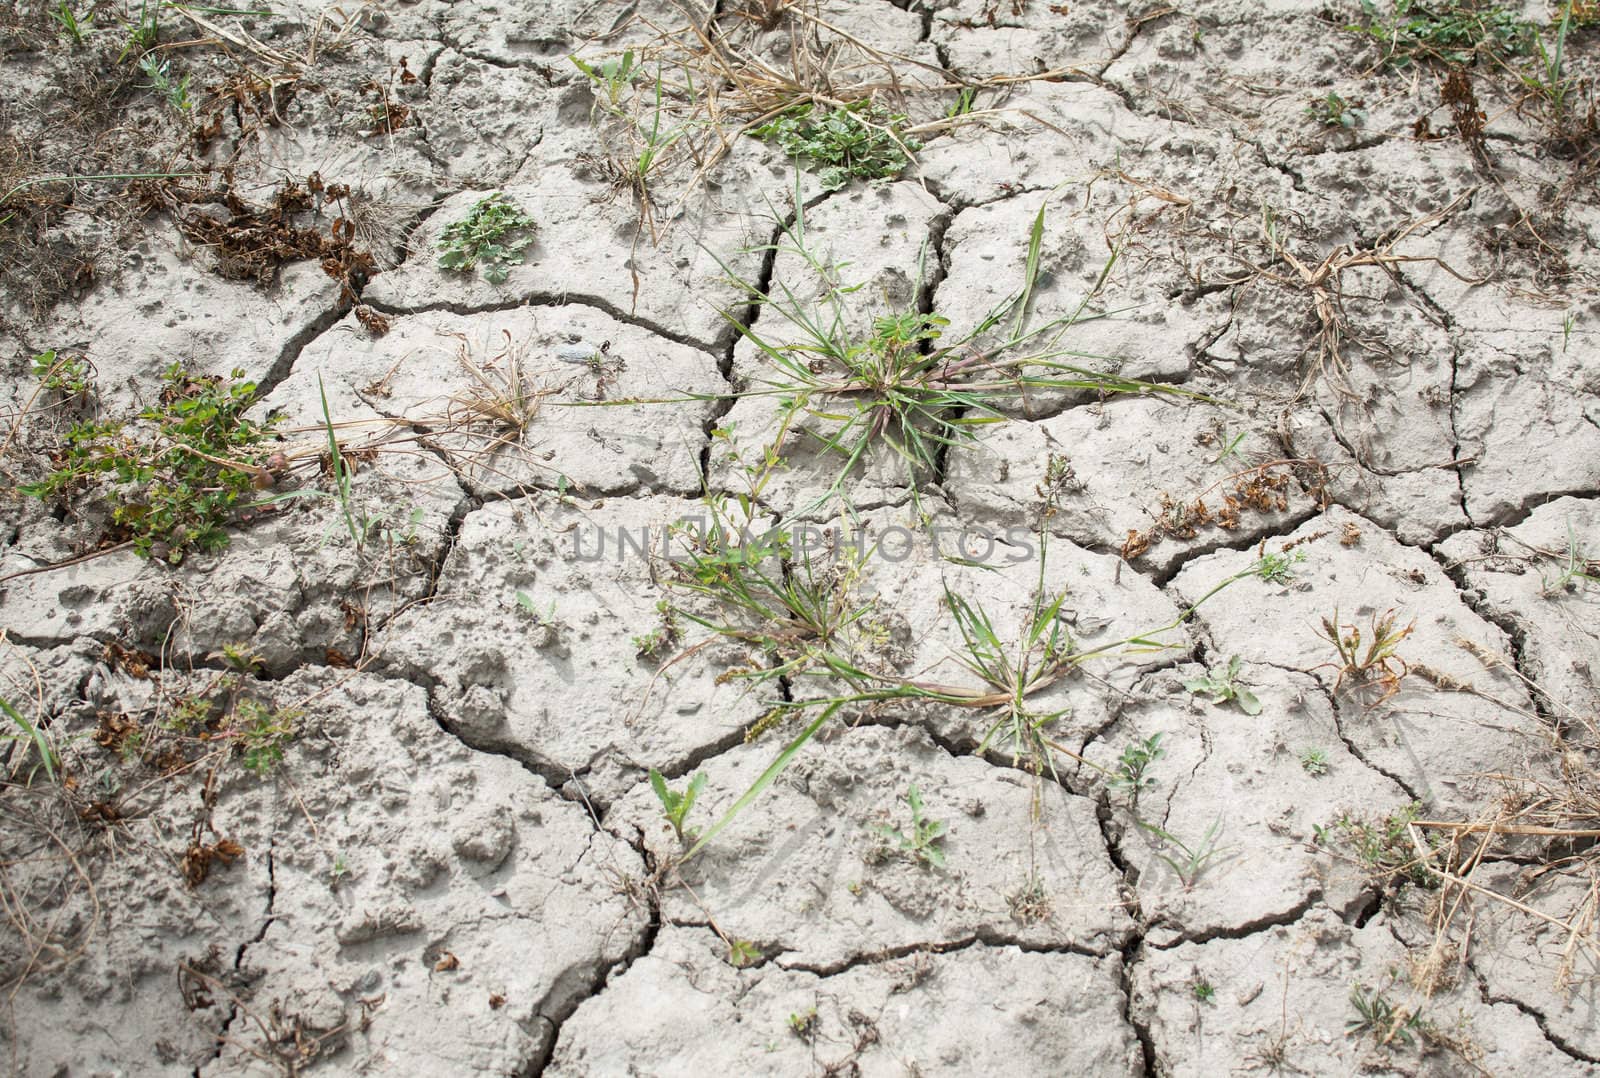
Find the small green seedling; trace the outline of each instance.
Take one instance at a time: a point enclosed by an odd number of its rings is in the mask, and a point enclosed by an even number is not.
[[[1596,573],[1594,560],[1587,557],[1578,544],[1572,524],[1568,519],[1567,526],[1568,542],[1564,553],[1558,556],[1558,568],[1555,576],[1546,576],[1541,573],[1541,593],[1546,599],[1577,590],[1583,584],[1600,583],[1600,574]]]
[[[1307,118],[1322,126],[1350,130],[1364,123],[1366,119],[1366,111],[1360,107],[1361,102],[1348,102],[1336,92],[1330,91],[1326,96],[1313,102],[1306,110]]]
[[[518,605],[542,626],[554,626],[556,622],[556,604],[553,598],[547,608],[541,611],[536,601],[526,591],[518,590],[513,594]]]
[[[1212,705],[1220,705],[1233,700],[1246,715],[1258,715],[1262,709],[1261,703],[1251,690],[1238,682],[1238,676],[1242,665],[1240,656],[1234,654],[1226,665],[1214,667],[1204,676],[1190,679],[1185,682],[1185,689],[1192,693],[1210,696]]]
[[[1327,774],[1329,770],[1328,755],[1325,749],[1318,748],[1305,748],[1299,756],[1300,765],[1306,773],[1314,777],[1320,777]]]
[[[927,818],[924,813],[924,805],[920,791],[914,783],[908,789],[904,799],[910,807],[912,815],[912,827],[909,834],[898,828],[883,826],[877,830],[882,837],[896,844],[895,850],[933,867],[943,869],[946,863],[943,850],[937,844],[949,830],[946,822]]]
[[[619,57],[592,64],[581,59],[575,55],[569,57],[570,62],[589,79],[595,92],[596,102],[611,113],[621,112],[624,96],[638,75],[640,67],[635,61],[635,53],[628,49]]]
[[[149,53],[139,59],[138,68],[151,80],[147,88],[155,90],[163,96],[170,107],[179,112],[189,112],[194,104],[189,97],[190,76],[175,77],[172,72],[171,61],[160,58],[153,53]]]
[[[1205,978],[1197,976],[1192,983],[1192,993],[1197,1002],[1204,1003],[1213,1003],[1215,998],[1215,987]]]
[[[1255,571],[1259,578],[1268,583],[1283,585],[1291,582],[1294,578],[1294,567],[1304,562],[1306,558],[1304,550],[1297,549],[1292,551],[1264,554],[1256,565]]]
[[[818,1015],[815,1006],[801,1013],[791,1013],[788,1018],[788,1024],[792,1033],[803,1041],[809,1043],[815,1038],[818,1022]]]
[[[468,273],[481,265],[484,279],[493,284],[503,283],[507,278],[510,266],[523,264],[523,252],[533,241],[534,219],[519,208],[505,194],[496,192],[478,201],[464,218],[446,226],[437,243],[439,252],[438,266],[445,270]]]
[[[239,749],[243,766],[257,775],[265,775],[282,760],[285,747],[294,735],[301,713],[291,709],[273,709],[257,700],[246,698],[238,701],[234,707],[232,735]]]
[[[45,389],[53,391],[68,399],[86,395],[92,387],[92,377],[88,361],[80,357],[60,355],[54,350],[48,350],[33,357],[33,372]]]
[[[62,0],[51,12],[51,16],[60,26],[74,46],[82,46],[85,36],[92,28],[94,17],[92,9],[81,14],[73,11],[66,0]]]
[[[729,952],[727,960],[730,965],[737,969],[747,968],[761,961],[764,956],[757,946],[751,941],[740,939],[733,939],[728,941]]]
[[[1377,1045],[1385,1045],[1396,1041],[1405,1047],[1413,1044],[1413,1032],[1419,1029],[1420,1015],[1408,1012],[1406,1008],[1394,1006],[1382,991],[1368,989],[1358,982],[1353,986],[1349,1001],[1357,1014],[1346,1022],[1346,1036],[1370,1034]]]
[[[675,792],[668,787],[665,779],[659,770],[652,768],[649,773],[650,784],[662,807],[664,815],[680,843],[685,839],[684,823],[696,800],[707,784],[707,776],[703,773],[697,773],[683,792]]]
[[[0,709],[22,733],[13,735],[0,735],[0,741],[26,741],[31,743],[39,758],[39,764],[44,770],[48,779],[53,782],[56,776],[59,760],[43,731],[20,712],[6,698],[0,697]]]
[[[1191,890],[1204,870],[1227,850],[1217,848],[1216,843],[1221,831],[1222,821],[1220,815],[1209,827],[1201,839],[1192,846],[1168,831],[1139,819],[1135,819],[1136,825],[1172,848],[1176,853],[1168,854],[1158,849],[1153,851],[1157,857],[1172,869],[1184,886],[1185,891]]]
[[[1162,734],[1158,732],[1141,742],[1137,742],[1124,747],[1115,770],[1108,779],[1108,785],[1127,794],[1135,807],[1141,792],[1157,784],[1158,779],[1146,773],[1150,766],[1166,752],[1160,744]]]
[[[664,599],[657,602],[656,609],[660,619],[658,626],[647,633],[631,637],[631,642],[638,657],[658,661],[680,639],[681,629],[675,609]]]

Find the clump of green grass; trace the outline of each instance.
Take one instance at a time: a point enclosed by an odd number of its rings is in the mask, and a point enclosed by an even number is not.
[[[113,525],[140,555],[178,564],[192,550],[214,552],[228,545],[227,527],[244,500],[270,476],[252,459],[271,436],[273,418],[257,423],[243,414],[254,401],[256,386],[235,369],[231,380],[195,374],[176,362],[166,370],[158,403],[138,415],[136,423],[83,422],[69,429],[51,472],[41,481],[21,487],[23,492],[43,499],[66,498],[100,483],[109,488]]]
[[[21,733],[0,735],[0,742],[21,743],[31,747],[39,759],[34,768],[43,768],[49,781],[54,781],[59,767],[59,758],[45,733],[38,724],[26,716],[3,697],[0,697],[0,710]]]
[[[1042,529],[1037,583],[1018,632],[1003,634],[983,607],[946,587],[943,606],[961,642],[952,660],[966,676],[960,685],[904,675],[875,663],[861,639],[871,639],[870,604],[854,601],[847,576],[818,587],[819,575],[808,561],[784,565],[772,546],[756,548],[758,555],[720,545],[689,556],[684,584],[709,601],[710,609],[683,615],[718,636],[761,645],[771,658],[727,675],[771,688],[770,709],[757,726],[764,730],[792,717],[808,719],[740,798],[700,836],[684,857],[692,858],[766,789],[821,729],[842,712],[890,701],[951,708],[981,716],[987,724],[978,752],[1004,745],[1015,764],[1040,775],[1055,775],[1055,757],[1064,755],[1105,774],[1112,773],[1050,739],[1049,728],[1065,711],[1039,709],[1033,699],[1094,660],[1119,652],[1160,650],[1171,645],[1160,638],[1185,623],[1201,603],[1233,583],[1255,573],[1254,566],[1223,581],[1169,624],[1093,648],[1080,648],[1059,616],[1066,592],[1052,594],[1045,586],[1046,534]],[[823,684],[823,695],[807,695],[807,685]],[[1201,866],[1211,858],[1201,849]]]
[[[946,821],[933,819],[927,815],[920,790],[914,783],[908,789],[904,799],[911,811],[912,823],[909,831],[888,825],[879,828],[878,833],[889,845],[890,852],[901,853],[933,868],[943,869],[946,863],[944,851],[938,844],[949,831]]]
[[[439,252],[438,267],[450,271],[468,273],[481,266],[484,279],[494,284],[504,283],[509,273],[509,266],[522,264],[524,250],[532,243],[536,222],[505,195],[498,192],[477,201],[464,218],[446,225],[437,242]]]
[[[825,109],[809,103],[789,110],[768,123],[752,129],[751,135],[774,142],[787,156],[799,159],[813,167],[824,191],[839,191],[853,179],[872,180],[896,178],[910,163],[910,154],[922,147],[918,141],[902,132],[908,118],[900,114],[891,114],[864,99],[845,106]]]
[[[1030,325],[1034,292],[1040,278],[1045,219],[1042,205],[1030,227],[1021,288],[961,333],[950,333],[950,321],[934,312],[900,311],[875,318],[868,333],[850,328],[861,321],[846,304],[857,288],[841,282],[837,267],[822,260],[809,246],[803,209],[784,227],[778,245],[759,249],[798,256],[805,271],[815,276],[821,296],[814,299],[783,282],[766,291],[726,270],[748,299],[784,322],[792,339],[782,340],[766,331],[766,315],[755,329],[729,312],[723,315],[771,364],[742,396],[774,396],[782,402],[780,424],[766,458],[781,467],[783,445],[802,418],[814,421],[804,432],[842,463],[831,484],[807,510],[841,495],[849,477],[880,444],[902,459],[914,496],[947,449],[974,443],[979,427],[1005,420],[1001,405],[1041,391],[1089,390],[1101,395],[1158,392],[1194,398],[1200,395],[1171,386],[1122,378],[1069,361],[1082,356],[1059,345],[1072,325],[1094,318],[1087,308],[1113,268],[1115,257],[1104,267],[1098,281],[1070,313],[1038,326]]]

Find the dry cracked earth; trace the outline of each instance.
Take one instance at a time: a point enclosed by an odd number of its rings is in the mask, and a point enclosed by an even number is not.
[[[184,5],[7,6],[0,153],[6,495],[0,505],[0,691],[11,710],[0,876],[4,1060],[19,1075],[509,1074],[1587,1074],[1600,1072],[1597,989],[1600,649],[1600,274],[1593,6],[1358,5],[1337,0],[1203,0],[1129,7],[1100,0],[725,0],[712,9],[652,0],[391,0],[241,13]],[[891,164],[871,179],[835,175],[757,127],[804,102],[855,117]],[[440,266],[460,227],[493,192],[517,218],[503,264]],[[185,468],[180,509],[233,490],[204,543],[154,519],[152,487]],[[240,414],[215,400],[249,392],[236,439],[171,448]],[[674,796],[697,784],[679,838],[649,772]]]

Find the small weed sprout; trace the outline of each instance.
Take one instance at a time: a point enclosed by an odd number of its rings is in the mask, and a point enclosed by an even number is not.
[[[147,87],[158,92],[174,110],[184,113],[188,112],[194,107],[189,95],[190,76],[175,77],[173,73],[170,60],[160,58],[153,53],[147,53],[138,62],[139,70],[151,80]]]
[[[1579,547],[1570,518],[1567,523],[1567,543],[1565,551],[1557,555],[1557,572],[1552,576],[1541,575],[1541,595],[1548,599],[1578,590],[1582,585],[1600,583],[1600,572],[1597,572],[1595,560],[1588,557]]]
[[[887,113],[863,99],[847,106],[824,111],[809,103],[789,111],[750,132],[757,138],[772,140],[786,156],[804,160],[816,168],[819,182],[825,191],[837,191],[854,179],[873,180],[897,177],[910,163],[909,155],[922,147],[918,141],[899,132],[907,121],[907,116]]]
[[[1147,772],[1150,766],[1166,753],[1160,742],[1162,734],[1158,732],[1139,742],[1125,746],[1114,770],[1107,779],[1109,787],[1126,793],[1132,805],[1136,807],[1141,793],[1157,784],[1158,780]]]
[[[1191,990],[1194,998],[1197,1002],[1211,1004],[1215,999],[1215,987],[1205,978],[1197,975],[1191,983]]]
[[[1321,777],[1327,774],[1329,770],[1328,755],[1325,749],[1308,747],[1299,754],[1299,764],[1307,774],[1313,777]]]
[[[40,725],[24,715],[7,699],[0,697],[0,710],[21,733],[0,735],[0,742],[21,743],[31,746],[38,758],[37,768],[42,768],[50,781],[55,781],[59,762],[59,758]],[[15,774],[17,769],[13,767],[11,773]],[[33,777],[30,770],[29,781]]]
[[[816,1036],[818,1021],[818,1015],[815,1007],[811,1007],[803,1013],[791,1013],[788,1018],[788,1025],[792,1033],[806,1043],[811,1043]]]
[[[925,814],[923,801],[919,788],[912,783],[904,797],[912,813],[912,826],[909,833],[888,825],[878,828],[879,835],[893,844],[892,851],[906,854],[918,861],[935,868],[943,869],[946,863],[943,850],[936,844],[948,833],[948,826],[945,821],[928,818]]]
[[[1189,679],[1184,684],[1185,689],[1192,693],[1210,696],[1212,705],[1220,705],[1232,701],[1247,715],[1254,716],[1261,712],[1262,706],[1259,700],[1251,690],[1238,682],[1238,678],[1242,664],[1239,655],[1233,655],[1225,666],[1212,667],[1206,676]]]
[[[285,747],[294,735],[301,713],[291,709],[275,709],[255,699],[246,698],[236,701],[228,734],[237,746],[244,767],[259,776],[267,773],[282,760]]]
[[[727,960],[730,965],[737,969],[743,969],[754,965],[762,960],[764,956],[759,948],[751,941],[740,939],[733,939],[728,941],[728,953]]]
[[[1350,1002],[1356,1013],[1346,1024],[1346,1036],[1371,1035],[1375,1044],[1382,1046],[1398,1041],[1401,1045],[1410,1046],[1413,1042],[1413,1032],[1419,1030],[1420,1015],[1408,1012],[1407,1008],[1394,1006],[1382,990],[1370,990],[1358,982],[1352,987]]]
[[[656,609],[659,619],[658,625],[647,633],[633,636],[631,642],[637,657],[648,659],[653,661],[661,659],[679,640],[681,631],[676,612],[669,602],[663,599],[657,602]]]
[[[1364,649],[1362,631],[1354,624],[1340,625],[1337,608],[1331,618],[1323,617],[1320,635],[1332,644],[1337,654],[1337,661],[1320,665],[1335,669],[1337,673],[1334,689],[1336,694],[1347,679],[1361,685],[1375,685],[1383,690],[1376,703],[1381,703],[1399,691],[1401,681],[1409,671],[1409,667],[1397,654],[1398,645],[1414,630],[1415,621],[1402,628],[1396,628],[1396,614],[1393,609],[1372,618]]]
[[[1334,823],[1343,837],[1353,848],[1356,859],[1375,877],[1386,881],[1397,877],[1426,889],[1438,886],[1438,878],[1429,868],[1425,858],[1419,857],[1409,838],[1410,825],[1419,818],[1421,806],[1414,802],[1380,819],[1365,821],[1342,816]]]
[[[87,33],[92,30],[94,15],[92,8],[82,14],[77,14],[65,0],[61,0],[55,8],[50,11],[51,18],[59,24],[63,32],[74,46],[81,46]]]
[[[1256,574],[1262,580],[1271,584],[1284,585],[1290,583],[1294,578],[1294,568],[1307,560],[1304,550],[1296,549],[1289,551],[1263,554],[1256,565]]]
[[[662,807],[664,816],[680,843],[685,839],[684,823],[696,800],[707,784],[707,776],[698,772],[682,792],[677,792],[670,789],[660,771],[652,768],[649,773],[650,785]]]
[[[519,208],[506,195],[497,192],[477,201],[464,218],[446,226],[436,243],[439,251],[438,266],[444,270],[468,273],[481,266],[484,279],[493,284],[501,284],[507,279],[510,266],[522,264],[524,251],[533,241],[534,219]]]
[[[1157,849],[1154,854],[1170,868],[1182,883],[1185,891],[1192,890],[1199,878],[1208,867],[1226,852],[1226,848],[1218,848],[1216,843],[1221,831],[1222,821],[1220,815],[1208,828],[1202,837],[1192,846],[1169,831],[1136,817],[1134,821],[1138,827],[1152,835],[1175,851],[1172,855]]]
[[[65,398],[85,397],[93,387],[93,375],[88,361],[84,357],[58,354],[55,350],[48,350],[32,357],[33,373],[40,381],[43,388],[54,392]]]
[[[1480,56],[1499,59],[1531,53],[1539,39],[1535,28],[1507,8],[1452,0],[1435,0],[1425,3],[1414,0],[1395,0],[1389,20],[1381,20],[1374,0],[1361,0],[1364,22],[1345,26],[1347,31],[1368,36],[1381,46],[1380,65],[1402,69],[1422,59],[1457,65],[1469,65]]]
[[[621,56],[592,64],[574,55],[569,57],[569,61],[584,75],[588,78],[595,93],[596,104],[612,114],[621,113],[625,95],[637,77],[640,69],[632,50],[626,50]]]
[[[1307,118],[1323,127],[1351,130],[1365,122],[1367,112],[1361,107],[1361,102],[1349,102],[1336,92],[1330,91],[1325,97],[1315,100],[1306,110]]]

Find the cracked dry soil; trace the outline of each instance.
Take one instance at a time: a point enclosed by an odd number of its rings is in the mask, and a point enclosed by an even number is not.
[[[0,503],[0,694],[16,711],[0,808],[4,1064],[18,1075],[531,1074],[1597,1074],[1600,834],[1600,389],[1594,7],[1437,2],[1413,17],[1466,17],[1480,38],[1410,53],[1351,24],[1401,25],[1343,0],[1196,0],[1170,5],[1028,0],[378,1],[354,9],[276,3],[270,12],[95,4],[76,41],[60,9],[14,2],[1,10],[0,161],[6,496]],[[1071,663],[1028,693],[1029,753],[992,728],[1005,706],[883,694],[839,708],[765,789],[685,859],[831,698],[860,689],[790,624],[758,633],[685,584],[673,523],[731,510],[790,537],[767,568],[849,607],[848,655],[883,686],[971,684],[973,655],[949,596],[977,605],[1006,649],[1045,621]],[[776,300],[837,314],[831,334],[861,344],[890,316],[942,317],[946,340],[988,325],[1021,292],[1023,318],[1066,327],[1035,353],[1132,387],[1062,385],[1061,368],[997,371],[1004,393],[946,414],[972,423],[911,463],[884,437],[845,459],[838,424],[874,394],[774,391],[783,359],[826,368]],[[254,478],[215,550],[143,549],[106,476],[39,499],[21,491],[68,461],[73,425],[173,408],[210,376],[251,382],[268,438],[233,449]],[[833,186],[752,130],[796,101],[821,109],[871,97],[912,155],[899,176]],[[449,228],[495,191],[535,221],[502,282],[437,264]],[[649,770],[677,791],[705,776],[682,842],[664,817]],[[1563,47],[1556,99],[1531,36]],[[1482,40],[1491,16],[1523,38]]]

